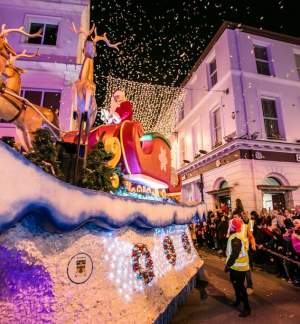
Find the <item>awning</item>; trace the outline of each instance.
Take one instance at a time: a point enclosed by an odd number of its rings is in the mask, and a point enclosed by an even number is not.
[[[214,195],[218,196],[229,195],[232,189],[232,187],[226,187],[228,188],[224,188],[210,191],[206,192],[207,194]]]
[[[265,191],[294,191],[298,189],[300,187],[298,186],[290,186],[282,185],[278,186],[270,185],[259,185],[256,187],[260,190]]]

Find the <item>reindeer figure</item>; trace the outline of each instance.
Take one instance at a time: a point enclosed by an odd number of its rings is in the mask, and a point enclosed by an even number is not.
[[[16,56],[16,54],[14,50],[9,44],[7,39],[7,35],[12,32],[15,32],[20,33],[29,37],[41,37],[42,35],[42,31],[41,30],[36,33],[32,34],[26,33],[24,30],[24,26],[22,26],[16,29],[5,29],[6,25],[2,24],[0,35],[0,75],[4,72],[6,63],[8,60],[10,55]]]
[[[78,35],[83,34],[84,36],[84,46],[83,50],[84,58],[78,80],[75,81],[73,91],[74,95],[73,106],[73,111],[77,112],[77,116],[81,116],[84,112],[88,114],[88,128],[94,123],[96,116],[97,110],[95,95],[96,86],[94,82],[94,58],[96,54],[96,44],[100,41],[104,41],[107,45],[109,47],[119,50],[118,47],[120,43],[111,44],[107,37],[105,32],[103,35],[97,36],[97,30],[94,24],[93,25],[89,32],[84,31],[81,26],[78,31],[75,26],[72,22],[72,31]],[[94,37],[91,36],[94,32]],[[77,122],[80,122],[79,117]],[[91,37],[91,40],[88,38]]]
[[[94,80],[94,58],[96,54],[96,44],[100,41],[104,41],[108,47],[118,50],[118,45],[122,43],[111,44],[105,33],[99,36],[97,34],[97,30],[94,24],[88,33],[82,27],[78,30],[72,22],[72,31],[78,35],[83,34],[84,36],[84,46],[83,50],[84,58],[78,80],[75,81],[73,88],[73,111],[75,116],[77,116],[77,125],[79,132],[77,144],[78,146],[77,153],[77,157],[75,165],[75,174],[79,156],[79,150],[82,134],[83,131],[85,134],[83,143],[86,147],[88,144],[88,137],[89,131],[95,120],[97,112],[97,107],[95,97],[96,86]],[[84,158],[84,169],[87,155],[87,149],[85,149]],[[94,32],[94,37],[91,36]]]
[[[2,85],[0,96],[0,118],[8,122],[11,122],[15,124],[17,128],[17,133],[23,148],[27,151],[32,147],[31,140],[35,131],[42,126],[44,122],[56,123],[57,127],[57,118],[55,113],[50,108],[42,107],[35,105],[29,105],[27,100],[19,96],[21,87],[21,74],[25,72],[24,70],[16,66],[15,65],[16,60],[21,57],[34,57],[39,55],[39,50],[34,54],[31,55],[27,54],[25,49],[22,53],[14,56],[10,55],[10,57],[6,64],[3,75],[6,77],[6,83]]]

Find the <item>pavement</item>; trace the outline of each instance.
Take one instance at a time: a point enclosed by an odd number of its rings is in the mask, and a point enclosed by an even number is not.
[[[252,309],[252,315],[246,318],[238,318],[239,311],[228,304],[234,300],[234,294],[232,286],[229,280],[229,275],[224,272],[225,259],[218,256],[208,251],[199,250],[199,253],[204,262],[205,271],[209,284],[206,289],[208,296],[205,300],[200,299],[199,290],[192,290],[185,303],[180,306],[171,323],[172,324],[190,324],[205,323],[220,324],[242,323],[246,324],[250,323],[261,324],[259,323],[276,324],[292,324],[300,323],[300,288],[295,287],[284,280],[278,278],[274,275],[267,273],[259,269],[254,270],[252,274],[254,285],[254,293],[249,298],[250,305]]]

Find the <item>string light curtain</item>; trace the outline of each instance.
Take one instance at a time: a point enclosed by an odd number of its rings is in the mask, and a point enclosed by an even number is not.
[[[126,96],[133,104],[133,119],[142,123],[145,132],[158,132],[167,137],[173,133],[175,129],[179,109],[182,107],[185,95],[185,90],[181,88],[172,87],[157,85],[143,83],[116,78],[109,76],[107,79],[107,89],[104,104],[105,108],[109,109],[111,104],[111,95],[117,90],[121,90],[125,91]]]

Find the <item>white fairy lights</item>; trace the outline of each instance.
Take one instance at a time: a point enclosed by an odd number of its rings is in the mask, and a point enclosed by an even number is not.
[[[183,88],[179,88],[157,85],[143,83],[114,78],[110,76],[107,79],[107,87],[104,105],[105,108],[109,108],[111,103],[111,95],[117,90],[124,90],[128,99],[133,103],[134,114],[133,119],[142,123],[145,132],[158,132],[167,137],[174,131],[179,110],[183,104],[185,95],[185,91]]]
[[[132,251],[135,245],[127,241],[121,240],[117,237],[111,235],[103,239],[103,244],[105,245],[107,253],[104,257],[108,267],[108,277],[110,281],[114,283],[119,293],[127,302],[131,302],[132,298],[134,294],[143,292],[144,289],[152,285],[155,285],[159,279],[166,275],[170,271],[181,271],[197,257],[195,249],[191,248],[191,253],[187,253],[183,246],[182,239],[182,234],[184,231],[188,235],[191,245],[191,239],[187,232],[187,225],[173,225],[166,228],[157,228],[154,232],[154,247],[150,251],[153,262],[154,270],[154,278],[149,284],[145,285],[142,280],[138,280],[136,274],[133,270]],[[176,254],[176,264],[174,265],[169,263],[164,252],[163,241],[166,236],[169,236],[173,242]],[[140,259],[140,264],[145,268],[145,261],[142,256]]]

